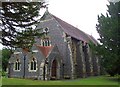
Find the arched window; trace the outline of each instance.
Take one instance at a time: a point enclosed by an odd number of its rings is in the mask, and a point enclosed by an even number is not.
[[[20,63],[19,59],[17,59],[14,66],[14,70],[16,71],[20,71]]]
[[[30,63],[30,71],[36,71],[37,69],[37,62],[35,58],[33,58]]]

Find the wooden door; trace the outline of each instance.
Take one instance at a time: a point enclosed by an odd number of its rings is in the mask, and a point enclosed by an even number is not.
[[[52,65],[52,73],[51,71],[52,77],[56,78],[57,76],[57,61],[55,60],[53,60]]]

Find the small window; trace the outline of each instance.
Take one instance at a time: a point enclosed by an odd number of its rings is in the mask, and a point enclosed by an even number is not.
[[[46,40],[41,40],[42,44],[41,42],[41,46],[51,46],[51,41],[48,39],[44,39]]]
[[[49,28],[48,27],[43,29],[43,33],[47,33],[46,34],[49,32]]]
[[[47,44],[48,42],[48,46],[52,45],[50,44],[50,40],[48,40]]]
[[[45,46],[48,46],[48,42],[49,41],[45,40]]]
[[[37,63],[35,59],[34,57],[30,63],[30,71],[36,71],[37,69]]]
[[[15,63],[14,70],[16,71],[20,71],[20,62],[18,58]]]

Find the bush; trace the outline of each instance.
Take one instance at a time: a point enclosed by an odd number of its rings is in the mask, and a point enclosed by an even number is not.
[[[117,73],[113,70],[107,70],[107,73],[111,76],[117,75],[115,74]]]
[[[7,77],[7,72],[3,71],[2,70],[2,75],[3,77]]]

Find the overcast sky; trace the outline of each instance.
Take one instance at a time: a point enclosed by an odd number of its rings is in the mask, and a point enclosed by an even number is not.
[[[99,38],[99,36],[97,32],[95,26],[96,28],[97,18],[98,14],[102,14],[100,13],[106,14],[107,7],[106,4],[109,4],[107,0],[48,0],[49,5],[48,8],[49,12],[65,21],[72,25],[89,34],[90,35],[94,36],[95,39]]]
[[[97,22],[97,15],[102,13],[105,14],[107,9],[106,3],[107,5],[108,3],[108,1],[106,0],[47,0],[49,5],[48,8],[49,12],[56,16],[72,25],[89,34],[90,35],[92,35],[95,39],[99,38],[99,36],[97,32],[95,27]],[[0,43],[0,48],[1,50],[2,46]]]

